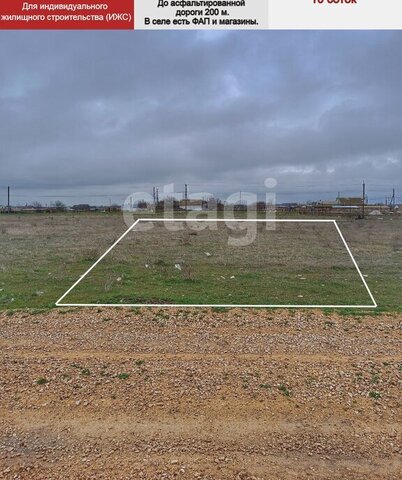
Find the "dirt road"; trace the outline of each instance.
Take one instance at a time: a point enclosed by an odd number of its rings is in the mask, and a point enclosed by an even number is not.
[[[0,479],[206,479],[402,479],[402,411],[401,407],[402,351],[402,316],[354,317],[328,316],[306,312],[257,312],[234,310],[229,312],[152,310],[82,309],[38,314],[22,313],[0,314],[0,347],[2,355],[0,385]]]

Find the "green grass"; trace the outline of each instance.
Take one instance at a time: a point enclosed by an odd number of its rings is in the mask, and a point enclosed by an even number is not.
[[[37,379],[36,382],[37,385],[43,385],[49,382],[48,381],[46,378],[41,377]]]
[[[380,378],[379,374],[374,374],[372,377],[371,382],[372,384],[376,384],[379,383],[380,379]]]
[[[67,302],[76,303],[145,304],[150,303],[162,304],[167,303],[186,304],[340,304],[370,304],[369,298],[352,268],[340,275],[332,273],[330,283],[326,280],[328,276],[327,270],[318,268],[303,271],[302,275],[309,280],[302,283],[294,272],[287,272],[281,267],[242,266],[248,271],[239,271],[237,264],[228,264],[224,261],[216,264],[202,263],[202,259],[198,264],[196,259],[193,264],[195,278],[188,279],[181,271],[162,269],[155,265],[152,270],[141,268],[141,262],[133,260],[133,265],[105,263],[83,280],[66,299]],[[115,279],[122,278],[121,283],[114,282],[109,289],[105,289],[105,279]],[[215,308],[215,312],[223,309]]]
[[[281,384],[278,388],[279,390],[284,396],[289,397],[291,396],[291,391],[285,386],[287,385]]]
[[[223,237],[201,233],[184,235],[169,232],[169,236],[159,232],[160,239],[145,232],[131,236],[93,271],[66,300],[79,303],[160,303],[263,304],[280,303],[307,304],[370,303],[353,267],[348,264],[342,248],[338,250],[331,238],[321,234],[318,228],[311,237],[299,228],[280,239],[283,244],[269,250],[269,236],[247,248],[228,249]],[[59,215],[1,215],[0,220],[4,226],[0,235],[0,249],[2,274],[0,278],[0,310],[5,310],[10,317],[17,309],[30,309],[30,314],[41,314],[54,307],[56,301],[92,264],[126,228],[120,215],[85,215],[63,214]],[[378,221],[374,218],[361,223],[341,218],[339,224],[379,305],[379,309],[339,309],[339,313],[359,317],[384,313],[402,313],[401,260],[402,245],[400,239],[402,219],[395,217]],[[175,271],[173,264],[178,256],[184,269]],[[299,258],[302,262],[295,270],[294,265]],[[324,313],[331,314],[334,309],[326,309]],[[204,256],[211,251],[213,256]],[[147,269],[145,263],[153,266]]]

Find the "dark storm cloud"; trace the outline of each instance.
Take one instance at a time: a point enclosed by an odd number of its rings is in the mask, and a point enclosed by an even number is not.
[[[220,191],[228,191],[235,186],[263,184],[264,177],[275,176],[284,190],[299,188],[310,192],[358,185],[363,178],[385,189],[402,177],[402,32],[239,32],[233,33],[159,32],[2,32],[0,52],[0,183],[29,189],[72,188],[103,185],[108,189],[129,190],[138,186],[187,181],[206,188],[220,182]]]

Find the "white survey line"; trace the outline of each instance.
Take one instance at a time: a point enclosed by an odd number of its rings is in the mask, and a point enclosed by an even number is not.
[[[153,308],[157,307],[159,308],[163,307],[176,308],[256,308],[260,309],[265,308],[272,308],[297,309],[295,308],[306,309],[348,308],[371,309],[378,308],[374,305],[292,305],[280,304],[276,305],[272,304],[268,305],[234,304],[103,304],[99,303],[93,304],[86,304],[82,303],[78,304],[64,304],[60,303],[56,306],[65,307],[110,307],[117,308],[126,307],[124,308],[133,307],[148,307]]]
[[[332,223],[335,221],[332,219],[323,219],[319,220],[309,219],[303,219],[299,220],[293,219],[257,219],[253,218],[247,219],[242,219],[228,218],[224,219],[220,218],[166,218],[161,219],[161,218],[156,219],[150,218],[141,218],[140,221],[143,222],[193,222],[191,221],[200,222],[267,222],[290,223],[294,222],[301,223]]]

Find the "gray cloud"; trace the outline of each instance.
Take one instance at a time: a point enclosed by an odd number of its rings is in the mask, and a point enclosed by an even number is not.
[[[263,190],[264,177],[276,176],[283,199],[292,200],[291,194],[313,198],[332,196],[337,190],[358,191],[362,178],[372,187],[372,195],[380,197],[394,185],[402,190],[402,61],[402,32],[236,32],[230,33],[164,32],[1,32],[0,61],[0,187],[10,184],[34,196],[35,192],[73,192],[77,199],[91,191],[129,193],[135,189],[172,182],[188,182],[198,189],[221,193],[237,188]]]

